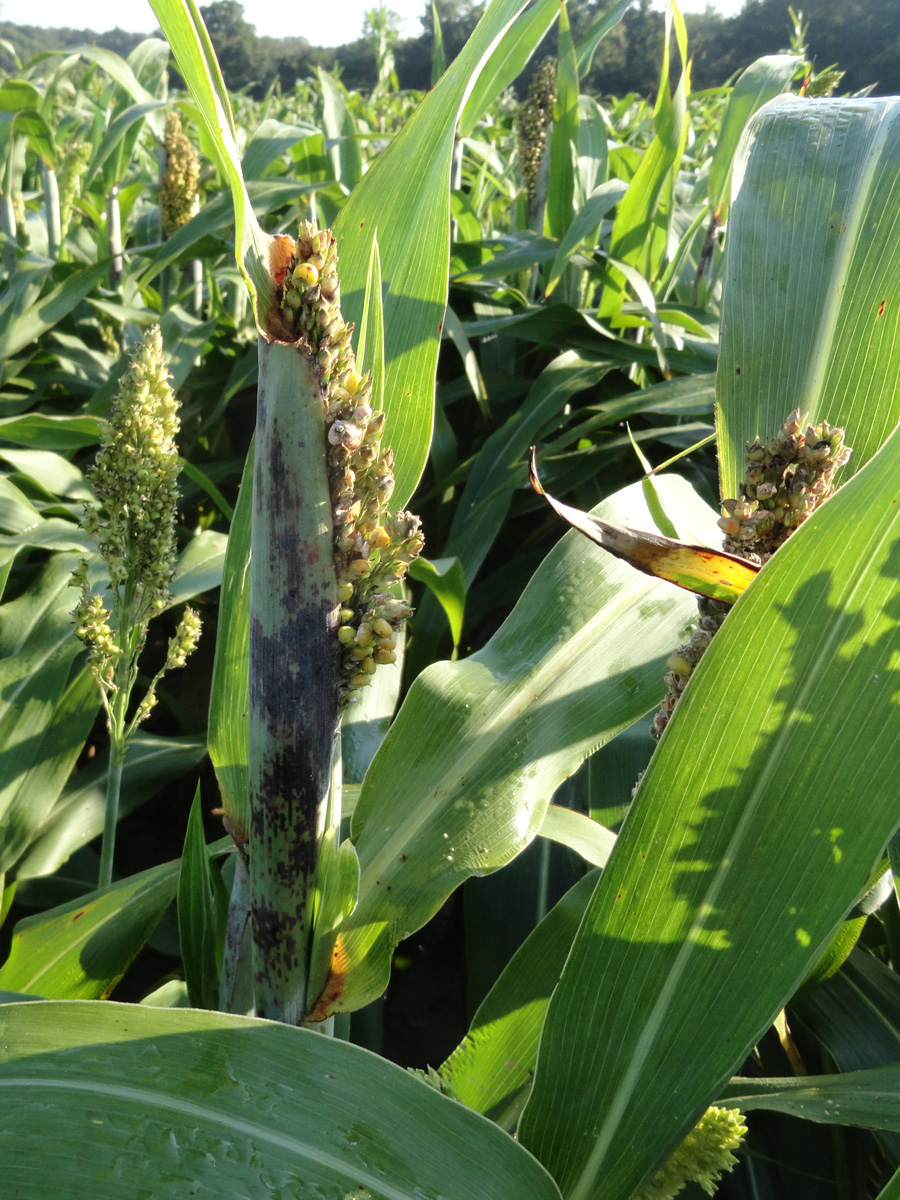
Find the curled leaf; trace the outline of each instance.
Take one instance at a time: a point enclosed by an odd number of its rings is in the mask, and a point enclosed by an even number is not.
[[[563,520],[613,555],[623,559],[642,572],[664,579],[688,591],[732,604],[754,579],[759,567],[736,556],[614,524],[562,503],[546,493],[538,477],[535,459],[535,448],[531,447],[529,453],[529,479],[534,491],[543,496]]]

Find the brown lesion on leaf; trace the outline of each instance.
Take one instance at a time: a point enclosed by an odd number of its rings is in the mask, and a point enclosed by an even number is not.
[[[349,968],[349,956],[344,945],[342,935],[338,933],[332,953],[332,958],[329,973],[322,991],[316,1002],[305,1017],[306,1023],[317,1023],[326,1019],[334,1010],[338,1000],[343,993]]]

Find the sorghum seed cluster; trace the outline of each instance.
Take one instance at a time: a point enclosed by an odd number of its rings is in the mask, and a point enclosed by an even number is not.
[[[548,132],[552,121],[556,95],[556,61],[547,57],[538,67],[529,86],[526,98],[520,107],[517,119],[517,141],[519,156],[519,168],[524,179],[529,202],[533,202],[536,194],[538,177],[545,149]]]
[[[341,607],[338,636],[342,649],[341,703],[352,702],[360,688],[367,686],[379,665],[394,663],[397,633],[412,610],[392,591],[403,578],[409,565],[423,548],[419,517],[404,511],[390,514],[389,503],[394,486],[392,450],[382,445],[385,414],[372,411],[372,378],[359,374],[351,343],[351,329],[341,315],[335,240],[331,232],[305,221],[283,271],[274,272],[283,326],[275,335],[303,346],[316,358],[324,386],[326,446],[334,532],[334,562]]]
[[[762,565],[834,490],[834,475],[850,458],[851,451],[844,443],[844,431],[825,422],[805,428],[799,410],[793,410],[773,440],[765,443],[758,439],[746,445],[745,479],[740,499],[722,501],[723,516],[717,522],[725,535],[724,550]],[[704,597],[698,597],[699,630],[667,660],[666,684],[668,690],[650,730],[658,741],[690,677],[729,610],[731,605]]]
[[[188,222],[194,212],[199,179],[199,157],[187,135],[183,132],[181,120],[177,112],[169,111],[166,115],[164,139],[165,166],[161,181],[159,202],[163,233],[168,238]]]

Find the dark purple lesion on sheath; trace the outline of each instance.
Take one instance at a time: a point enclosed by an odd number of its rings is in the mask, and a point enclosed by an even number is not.
[[[269,558],[267,574],[270,595],[281,598],[266,629],[257,613],[250,620],[250,707],[266,730],[268,753],[251,779],[250,853],[269,885],[253,900],[253,917],[257,984],[302,973],[307,965],[298,960],[309,948],[303,924],[307,893],[316,875],[318,810],[327,796],[339,697],[340,645],[335,635],[340,616],[330,558],[322,564],[320,541],[306,538],[286,517],[299,511],[303,481],[288,467],[277,421],[268,430],[267,499],[254,515],[266,527]]]

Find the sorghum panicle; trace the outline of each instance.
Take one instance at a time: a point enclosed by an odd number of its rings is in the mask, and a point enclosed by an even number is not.
[[[671,1200],[690,1182],[696,1183],[710,1196],[715,1195],[716,1185],[723,1173],[731,1171],[738,1161],[732,1151],[740,1145],[748,1131],[740,1110],[713,1106],[707,1110],[699,1122],[640,1194],[638,1200]]]
[[[92,672],[103,687],[111,687],[116,662],[121,652],[109,623],[111,615],[104,605],[100,596],[91,593],[88,581],[89,562],[83,558],[72,575],[71,585],[80,588],[81,598],[72,615],[76,624],[76,634],[86,645],[89,651],[89,664]]]
[[[87,168],[91,155],[91,144],[86,142],[76,141],[69,144],[63,152],[60,165],[57,173],[60,207],[60,223],[63,236],[68,228],[79,191],[80,180]]]
[[[787,538],[833,492],[835,472],[849,460],[851,452],[844,444],[844,431],[825,422],[804,429],[799,409],[793,411],[771,443],[758,440],[747,444],[746,470],[743,493],[739,499],[722,501],[723,515],[718,524],[725,534],[724,549],[756,563],[764,563]]]
[[[850,458],[851,451],[844,443],[844,431],[825,422],[803,429],[804,421],[798,409],[792,412],[771,442],[756,441],[746,443],[745,479],[740,499],[724,499],[719,525],[725,535],[724,550],[760,565],[766,562],[793,532],[834,492],[834,475]],[[699,631],[668,658],[666,676],[667,692],[650,730],[654,738],[659,739],[689,678],[730,609],[730,605],[704,597],[698,597]]]
[[[149,329],[120,384],[94,467],[89,473],[99,506],[86,510],[83,526],[96,542],[102,558],[107,562],[114,589],[130,583],[147,618],[167,605],[176,555],[175,526],[178,496],[177,481],[180,468],[175,438],[179,429],[178,406],[164,364],[159,326]],[[105,511],[106,519],[101,518],[100,509]]]
[[[112,594],[111,611],[106,609],[100,596],[90,594],[87,559],[74,571],[72,583],[81,589],[81,601],[75,610],[76,632],[89,648],[91,668],[107,697],[121,685],[130,689],[149,620],[167,604],[175,568],[178,459],[175,437],[179,429],[178,406],[164,366],[159,327],[150,328],[122,380],[101,440],[101,447],[89,476],[99,504],[87,507],[81,524],[95,542],[108,571]],[[166,663],[139,707],[132,728],[146,716],[155,703],[155,685],[165,670],[183,665],[197,643],[201,624],[196,613],[188,607],[169,645]]]
[[[537,182],[556,99],[556,61],[552,58],[546,58],[538,67],[530,83],[525,101],[520,107],[517,119],[517,141],[519,157],[519,168],[525,182],[529,203],[534,200],[537,188]]]
[[[199,158],[190,140],[183,131],[181,121],[177,111],[167,111],[163,145],[165,150],[165,166],[160,189],[160,210],[163,233],[169,238],[193,216],[199,180]]]
[[[282,264],[273,263],[278,309],[269,331],[280,340],[293,342],[315,357],[322,378],[327,460],[334,532],[334,563],[341,605],[339,637],[342,648],[341,702],[346,705],[360,688],[367,686],[379,665],[394,663],[397,633],[412,610],[390,591],[402,580],[411,561],[420,554],[424,544],[418,517],[408,512],[389,513],[389,503],[394,486],[392,450],[382,445],[385,415],[371,410],[372,379],[358,372],[351,341],[352,329],[341,316],[335,240],[331,232],[304,221],[295,244],[282,238],[274,254]]]

